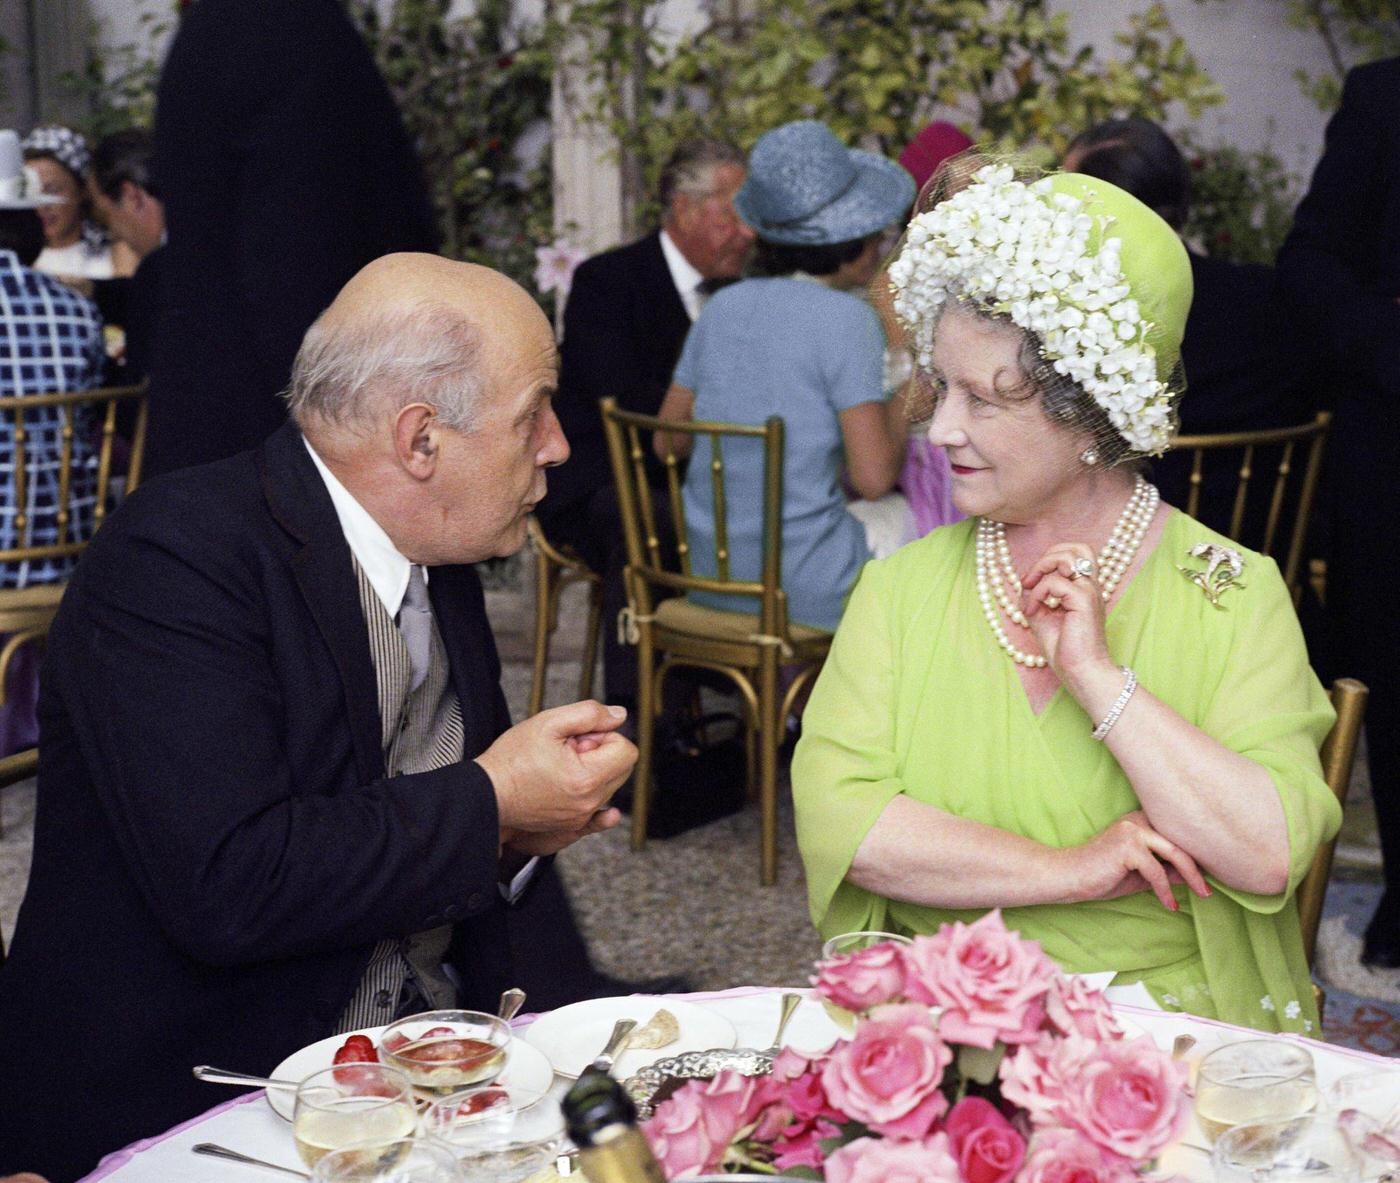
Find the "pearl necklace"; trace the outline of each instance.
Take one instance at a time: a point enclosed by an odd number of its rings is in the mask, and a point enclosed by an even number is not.
[[[1021,627],[1029,627],[1027,618],[1011,595],[1020,593],[1022,586],[1011,560],[1003,522],[983,518],[978,520],[975,553],[978,594],[984,616],[1000,647],[1018,664],[1033,668],[1044,668],[1047,663],[1043,655],[1027,653],[1012,644],[997,609]],[[1131,495],[1098,557],[1096,568],[1099,577],[1101,598],[1108,602],[1138,551],[1158,507],[1159,492],[1139,474]]]

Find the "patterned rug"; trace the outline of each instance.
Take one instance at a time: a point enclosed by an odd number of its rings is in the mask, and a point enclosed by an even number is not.
[[[1325,990],[1324,1036],[1328,1041],[1386,1056],[1400,1057],[1400,970],[1378,971],[1362,966],[1359,960],[1364,929],[1382,892],[1373,872],[1352,872],[1337,868],[1330,886],[1319,933],[1314,975]]]

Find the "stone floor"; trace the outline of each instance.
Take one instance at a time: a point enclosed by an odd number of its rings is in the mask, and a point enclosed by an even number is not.
[[[803,984],[819,944],[807,917],[804,882],[792,832],[790,801],[782,784],[779,876],[776,886],[762,889],[758,882],[758,827],[755,807],[668,841],[653,841],[640,854],[630,851],[624,827],[580,843],[564,853],[559,861],[583,928],[600,969],[630,979],[682,973],[697,990],[755,983]],[[1378,881],[1379,857],[1364,758],[1359,762],[1338,854],[1339,877],[1359,887],[1329,898],[1328,918],[1338,923],[1324,926],[1324,953],[1341,989],[1382,1008],[1382,1020],[1392,1023],[1400,1010],[1400,974],[1375,975],[1356,964],[1357,936],[1368,897],[1364,889]],[[494,577],[487,599],[503,660],[505,689],[515,718],[522,717],[529,689],[534,615],[528,585],[517,566]],[[10,934],[27,875],[34,803],[32,783],[3,791],[4,836],[0,840],[0,931]],[[583,615],[581,594],[566,598],[555,640],[546,704],[557,704],[577,697]]]

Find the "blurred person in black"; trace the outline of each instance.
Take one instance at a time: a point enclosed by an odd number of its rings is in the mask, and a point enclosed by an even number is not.
[[[1366,724],[1370,776],[1384,862],[1385,893],[1366,930],[1361,960],[1374,968],[1400,969],[1400,688],[1393,661],[1400,652],[1400,627],[1391,601],[1397,573],[1393,542],[1400,530],[1400,497],[1391,481],[1400,429],[1400,57],[1360,66],[1348,73],[1340,106],[1327,127],[1325,149],[1279,257],[1280,280],[1302,327],[1314,337],[1328,359],[1336,401],[1327,475],[1331,525],[1326,607],[1338,673],[1357,677],[1370,687]]]
[[[1203,254],[1187,243],[1195,290],[1181,351],[1188,386],[1179,409],[1181,434],[1218,433],[1293,425],[1307,421],[1319,408],[1315,355],[1293,323],[1280,294],[1276,273],[1267,266],[1237,263]],[[1075,137],[1066,153],[1062,167],[1115,184],[1148,205],[1180,233],[1186,224],[1191,201],[1191,169],[1179,148],[1161,127],[1144,117],[1104,121]],[[1197,518],[1217,529],[1228,530],[1237,477],[1232,465],[1216,465],[1205,471]],[[1185,506],[1189,488],[1190,456],[1170,453],[1153,461],[1153,478],[1167,502]],[[1251,512],[1241,541],[1257,546]],[[1256,494],[1251,507],[1262,517],[1267,509],[1267,497]]]
[[[86,186],[93,211],[106,226],[114,239],[128,246],[139,262],[132,277],[92,281],[92,294],[106,324],[120,326],[125,334],[125,349],[120,382],[137,381],[149,372],[155,318],[158,302],[160,265],[165,234],[164,206],[152,175],[153,139],[148,130],[131,128],[106,136],[94,149]]]
[[[157,94],[155,170],[170,232],[162,257],[146,461],[148,475],[233,455],[259,442],[286,420],[278,394],[288,383],[292,359],[305,331],[343,285],[366,263],[386,253],[437,250],[438,236],[413,147],[369,50],[339,0],[201,0],[187,8],[163,68]]]

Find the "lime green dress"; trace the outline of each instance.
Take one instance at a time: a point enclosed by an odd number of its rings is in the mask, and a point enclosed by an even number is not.
[[[1057,848],[1081,844],[1140,804],[1108,747],[1089,738],[1093,723],[1063,687],[1034,715],[1012,663],[990,634],[976,593],[974,521],[935,530],[886,560],[868,563],[858,581],[807,709],[792,771],[798,839],[807,875],[811,916],[824,937],[864,929],[926,933],[951,920],[971,921],[983,912],[926,907],[875,895],[845,880],[856,849],[889,802],[899,794]],[[1116,971],[1115,985],[1141,981],[1161,1005],[1260,1029],[1316,1033],[1318,1021],[1293,896],[1320,843],[1340,826],[1340,806],[1322,778],[1317,751],[1335,716],[1307,660],[1303,638],[1285,585],[1273,560],[1236,547],[1245,558],[1242,585],[1227,589],[1216,608],[1177,566],[1204,567],[1186,553],[1202,541],[1235,546],[1180,512],[1172,512],[1157,547],[1108,614],[1107,637],[1114,661],[1133,667],[1144,687],[1214,739],[1270,770],[1286,813],[1290,847],[1289,889],[1278,897],[1247,893],[1212,880],[1213,896],[1203,900],[1178,886],[1179,913],[1170,913],[1147,891],[1112,900],[1007,908],[1006,924],[1035,940],[1068,972]]]

